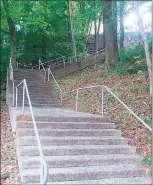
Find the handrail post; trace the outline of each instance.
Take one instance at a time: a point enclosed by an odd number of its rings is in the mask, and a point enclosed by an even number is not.
[[[10,56],[10,60],[9,67],[13,66],[11,64],[11,58]]]
[[[49,71],[50,67],[49,65],[48,72],[48,83],[49,81],[49,74],[50,76]]]
[[[66,76],[65,63],[64,57],[63,58],[64,71],[64,76]]]
[[[96,62],[96,53],[94,53],[95,57],[95,64]]]
[[[25,102],[25,78],[23,81],[23,96],[22,109],[22,116],[24,114],[24,110]]]
[[[41,185],[43,182],[43,170],[44,172],[43,167],[43,157],[42,155],[40,160],[41,164],[41,168],[40,181]]]
[[[17,100],[18,94],[18,88],[16,88],[16,107],[17,109],[17,104],[18,98]]]
[[[102,85],[101,92],[102,97],[101,104],[101,112],[103,118],[104,115],[104,87]]]
[[[77,89],[76,100],[76,111],[78,111],[78,101],[79,89]]]
[[[86,63],[86,54],[85,56],[85,65]]]
[[[39,71],[40,69],[40,58],[39,60]]]

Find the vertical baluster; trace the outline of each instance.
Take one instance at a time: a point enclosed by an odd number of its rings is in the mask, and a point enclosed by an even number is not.
[[[103,118],[104,115],[104,87],[102,85],[101,92],[102,96],[101,107],[101,112]]]
[[[16,88],[16,109],[17,107],[18,98],[17,100],[18,93],[18,88]]]
[[[23,81],[23,96],[22,109],[22,116],[24,114],[24,110],[25,102],[25,78]]]
[[[79,89],[77,89],[76,100],[76,112],[78,109],[78,101]]]
[[[63,60],[64,70],[64,77],[66,74],[65,65],[65,61],[63,56]]]

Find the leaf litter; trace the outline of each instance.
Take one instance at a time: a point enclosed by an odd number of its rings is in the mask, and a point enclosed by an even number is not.
[[[141,74],[121,76],[112,72],[105,71],[103,64],[100,63],[93,66],[91,66],[81,71],[72,74],[68,76],[57,79],[60,86],[63,91],[71,91],[78,88],[87,86],[96,85],[105,85],[109,88],[130,108],[140,117],[147,123],[145,120],[148,120],[151,126],[152,114],[152,106],[149,92],[146,90],[149,85],[149,79],[147,79]],[[104,116],[109,118],[116,123],[116,128],[121,130],[124,137],[128,138],[128,142],[130,146],[135,146],[137,153],[145,158],[146,157],[152,160],[151,150],[152,152],[152,147],[151,142],[149,142],[144,138],[148,137],[152,138],[151,133],[133,116],[117,101],[105,91],[104,96]],[[95,114],[101,114],[101,88],[95,89],[86,89],[79,91],[78,107],[78,111],[88,112]],[[76,90],[72,93],[63,95],[63,107],[75,110],[76,96]],[[151,160],[149,164],[143,164],[147,167],[151,167]]]
[[[13,134],[11,128],[11,124],[9,120],[9,116],[8,109],[4,108],[1,108],[1,183],[2,185],[5,184],[21,184],[19,172],[17,160],[17,157],[15,149],[14,139]]]

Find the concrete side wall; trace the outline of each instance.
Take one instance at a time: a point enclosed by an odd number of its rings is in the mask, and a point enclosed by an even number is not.
[[[79,62],[80,63],[74,63],[76,62],[70,63],[65,65],[65,69],[64,66],[64,64],[61,64],[51,68],[52,72],[55,77],[61,77],[66,76],[70,74],[86,68],[88,66],[104,60],[104,54],[100,54],[98,57],[97,55],[95,59],[95,55],[88,57],[88,58],[86,61],[85,59]]]

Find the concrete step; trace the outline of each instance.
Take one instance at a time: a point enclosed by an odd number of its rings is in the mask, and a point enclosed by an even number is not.
[[[24,74],[19,76],[18,74],[15,74],[14,77],[15,80],[19,81],[24,79],[28,80],[35,79],[37,81],[42,80],[40,81],[44,81],[44,80],[43,76],[39,76],[41,75],[39,74],[34,75],[36,74],[33,75],[29,74],[25,74],[24,76]]]
[[[28,89],[30,92],[35,92],[36,93],[39,89],[40,93],[41,91],[43,95],[43,92],[52,92],[53,90],[51,86],[49,87],[50,86],[43,87],[39,86],[41,87],[37,86],[33,85],[34,86],[28,86],[28,85],[27,83]],[[19,92],[23,92],[21,91],[23,88],[23,86],[19,86],[18,89]]]
[[[73,117],[73,115],[70,117],[56,117],[55,118],[56,114],[55,112],[55,116],[43,116],[35,115],[35,120],[38,121],[45,121],[49,122],[47,121],[56,122],[101,122],[99,123],[104,122],[108,122],[110,121],[106,118],[94,117],[79,117],[79,114],[78,117]],[[25,114],[23,115],[17,115],[16,117],[17,121],[31,121],[31,116],[29,114]]]
[[[120,165],[112,165],[110,166],[91,166],[87,168],[88,167],[79,167],[59,168],[50,168],[49,170],[48,181],[51,182],[74,181],[87,180],[94,180],[110,178],[126,178],[141,177],[145,174],[145,170],[136,165],[124,165],[126,166]],[[40,169],[29,169],[27,170],[22,170],[23,177],[22,178],[22,182],[25,183],[35,183],[40,181]]]
[[[51,102],[49,103],[56,102],[54,103],[59,102],[60,102],[60,98],[58,97],[56,97],[52,98],[52,96],[44,98],[45,97],[40,98],[42,97],[34,97],[30,96],[31,101],[34,102],[38,103],[39,102]],[[23,96],[22,95],[17,97],[19,98],[18,99],[17,98],[18,102],[22,102]],[[26,97],[25,99],[26,103],[28,101]],[[15,99],[16,101],[16,98]]]
[[[113,123],[98,123],[82,122],[41,122],[37,121],[37,127],[40,129],[48,128],[51,129],[115,129],[115,124]],[[17,124],[17,128],[33,128],[33,123],[29,121],[30,122],[26,121],[18,121]]]
[[[94,137],[101,136],[121,136],[121,132],[120,130],[110,129],[42,129],[39,130],[39,135],[42,136],[54,136],[59,137],[74,136],[78,137],[79,136],[85,136],[83,137],[90,136]],[[17,132],[18,136],[35,136],[35,134],[34,129],[18,129]]]
[[[36,100],[32,98],[30,98],[33,105],[34,104],[56,104],[54,105],[59,104],[61,103],[60,99],[49,99],[51,98],[45,99],[38,99]],[[21,105],[23,101],[22,97],[20,98],[18,98],[17,101],[18,105]],[[26,98],[25,100],[25,104],[28,104],[28,100]],[[15,101],[16,103],[16,98]]]
[[[35,99],[34,100],[40,99],[44,100],[49,99],[60,99],[60,97],[58,97],[55,93],[51,92],[47,93],[49,94],[44,93],[46,94],[42,96],[42,93],[38,92],[37,93],[37,94],[33,92],[29,92],[29,93],[31,100]],[[20,92],[18,92],[18,98],[21,99],[23,98],[23,94],[20,90]],[[25,95],[26,98],[24,99],[28,99],[27,98]]]
[[[107,156],[99,155],[91,155],[67,156],[49,156],[45,157],[46,160],[49,167],[52,168],[73,167],[98,166],[116,165],[120,165],[135,164],[140,165],[140,160],[141,162],[142,158],[135,155],[129,154],[120,155],[118,154],[115,154],[111,155],[105,155]],[[19,160],[21,166],[22,164],[22,168],[25,169],[29,169],[29,167],[33,169],[34,168],[40,168],[40,156],[36,156],[34,157],[21,157]]]
[[[81,145],[74,145],[70,146],[43,146],[43,152],[45,156],[53,156],[72,155],[101,155],[120,154],[135,154],[136,151],[135,148],[127,145],[119,145],[121,146],[115,145],[85,145],[87,146]],[[39,156],[38,146],[20,146],[19,156],[27,157],[34,156]]]
[[[60,106],[60,104],[46,103],[47,104],[43,103],[32,103],[32,106],[35,107],[49,107],[47,108],[52,107],[59,108]],[[29,107],[29,104],[27,103],[25,103],[25,107]],[[21,107],[22,105],[22,103],[18,103],[18,106]]]
[[[55,182],[48,182],[47,185],[72,185],[70,184],[75,185],[98,185],[96,184],[101,185],[152,185],[151,178],[152,177],[131,177],[129,178],[114,178],[108,179],[110,178],[105,179],[93,180],[74,181]]]
[[[128,144],[127,139],[120,137],[85,137],[72,137],[74,136],[68,137],[46,137],[40,136],[42,146],[51,146],[55,145],[56,146],[73,145],[119,145]],[[24,146],[37,146],[37,141],[35,136],[30,136],[28,137],[21,137],[17,140],[19,140],[19,145]]]
[[[47,87],[51,88],[53,86],[50,84],[43,84],[42,82],[40,83],[31,83],[27,82],[27,86],[32,88],[33,87],[38,88],[42,87],[45,88],[49,88]],[[17,86],[20,82],[19,83],[15,83],[15,86]],[[24,86],[19,86],[19,88],[22,87]]]
[[[54,93],[56,92],[51,92],[53,91],[49,92],[49,94],[43,94],[43,95],[42,97],[42,93],[37,92],[37,93],[32,92],[34,93],[29,92],[30,97],[36,99],[40,99],[40,98],[44,99],[48,99],[49,98],[53,99],[60,98]],[[22,97],[23,96],[23,92],[22,91],[18,91],[18,97]]]

